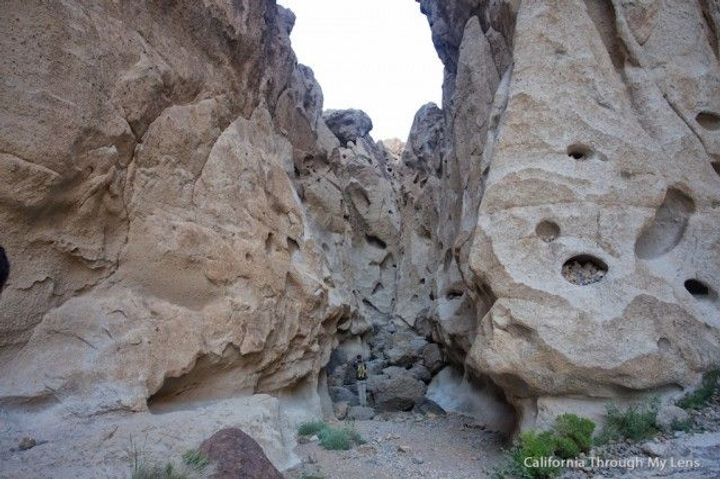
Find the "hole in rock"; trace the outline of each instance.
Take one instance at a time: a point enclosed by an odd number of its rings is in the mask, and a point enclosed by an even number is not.
[[[718,175],[720,175],[720,161],[714,161],[716,162],[712,162],[711,164],[713,168]]]
[[[669,188],[661,205],[657,208],[652,222],[645,226],[636,241],[635,252],[638,258],[645,259],[651,259],[664,255],[676,247],[684,236],[690,216],[695,212],[695,205],[694,200],[678,189]]]
[[[670,348],[671,344],[670,340],[664,337],[662,337],[658,339],[657,344],[659,350],[662,351],[668,351]]]
[[[592,149],[585,145],[579,144],[572,144],[567,149],[567,155],[571,157],[576,160],[582,160],[589,159],[593,153]]]
[[[604,278],[608,271],[608,267],[606,263],[598,258],[590,255],[578,255],[571,258],[565,262],[562,268],[562,274],[568,282],[578,285],[587,285],[599,282]]]
[[[366,235],[366,240],[368,244],[377,248],[382,249],[386,249],[387,245],[384,241],[377,237],[373,235]]]
[[[300,247],[297,241],[290,237],[287,237],[287,243],[289,251],[291,255],[298,251]]]
[[[687,291],[692,295],[696,297],[703,298],[709,297],[711,292],[710,288],[707,285],[700,281],[695,279],[690,279],[685,281],[684,285]]]
[[[273,249],[274,235],[271,231],[267,236],[265,242],[265,250],[266,254],[270,254],[271,253]]]
[[[706,111],[702,111],[696,116],[696,120],[699,125],[708,130],[720,130],[720,115],[712,112]]]
[[[536,227],[536,233],[543,241],[547,242],[551,242],[555,240],[560,234],[560,227],[556,223],[551,221],[546,220],[539,223]]]
[[[446,299],[451,300],[459,299],[460,298],[464,295],[464,291],[458,290],[451,290],[446,293]]]

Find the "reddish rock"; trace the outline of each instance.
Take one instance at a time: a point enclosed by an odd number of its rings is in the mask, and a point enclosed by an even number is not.
[[[225,428],[215,433],[200,446],[200,451],[207,456],[215,467],[215,471],[211,477],[213,479],[283,479],[283,477],[266,456],[260,445],[253,439],[241,430],[237,428]]]

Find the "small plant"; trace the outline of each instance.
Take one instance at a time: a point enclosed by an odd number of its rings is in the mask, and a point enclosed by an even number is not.
[[[678,431],[689,432],[692,428],[693,425],[692,420],[688,419],[686,420],[677,420],[673,421],[671,425],[671,429],[674,431]]]
[[[556,439],[551,432],[546,432],[538,433],[534,431],[528,431],[521,434],[517,447],[511,454],[514,462],[522,466],[526,473],[527,477],[542,479],[546,479],[554,477],[561,471],[558,467],[549,466],[527,467],[526,464],[555,456],[555,449]]]
[[[174,464],[168,463],[164,466],[157,464],[138,463],[134,467],[132,475],[132,479],[190,479],[190,476],[183,472],[175,468]]]
[[[677,402],[678,406],[684,409],[697,409],[701,408],[707,404],[716,392],[720,391],[720,369],[714,369],[704,374],[702,381],[698,389],[687,395]]]
[[[556,434],[559,438],[571,440],[576,446],[579,451],[567,458],[576,457],[581,452],[588,453],[592,444],[592,435],[596,427],[594,422],[589,419],[580,417],[573,414],[563,414],[556,419],[554,430]]]
[[[209,463],[209,459],[203,453],[196,449],[185,451],[182,457],[184,464],[196,471],[200,472],[206,468]]]
[[[324,421],[315,421],[305,422],[300,425],[298,429],[298,434],[301,436],[309,436],[318,435],[324,430],[330,428]]]
[[[570,414],[563,414],[556,419],[553,430],[544,432],[528,431],[522,433],[509,453],[508,460],[495,473],[496,479],[550,479],[560,474],[562,468],[550,462],[551,459],[574,459],[582,452],[589,452],[592,434],[595,429],[595,423],[589,419]]]
[[[301,476],[301,479],[326,479],[322,476],[315,475],[309,474],[311,475],[305,474]]]
[[[659,431],[656,422],[658,403],[657,399],[647,404],[636,406],[632,406],[623,411],[619,410],[614,404],[607,407],[607,413],[606,424],[597,439],[597,444],[604,444],[611,441],[623,439],[629,439],[633,441],[638,441],[655,436]]]
[[[353,424],[340,428],[334,428],[322,421],[312,421],[301,424],[297,431],[300,436],[310,436],[317,435],[321,446],[329,450],[349,450],[354,444],[362,444],[365,442],[355,428]]]

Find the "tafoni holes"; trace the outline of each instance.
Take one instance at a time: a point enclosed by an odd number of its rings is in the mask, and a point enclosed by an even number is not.
[[[583,286],[599,282],[605,277],[608,271],[608,267],[606,263],[600,259],[590,255],[585,254],[572,257],[565,262],[562,268],[562,274],[569,283]]]

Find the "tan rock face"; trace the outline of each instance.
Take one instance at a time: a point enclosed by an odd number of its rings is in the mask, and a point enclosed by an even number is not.
[[[142,410],[149,404],[280,390],[316,374],[329,355],[337,319],[349,314],[349,308],[334,298],[324,278],[322,251],[307,229],[306,214],[292,181],[295,158],[321,153],[316,131],[323,98],[309,70],[296,64],[287,38],[294,17],[271,2],[183,2],[164,7],[136,3],[126,7],[100,1],[63,3],[48,8],[28,1],[8,3],[3,22],[3,68],[1,158],[0,241],[7,249],[14,268],[0,308],[2,350],[0,396],[11,405],[31,400],[62,404],[81,413],[112,409]],[[282,133],[289,122],[294,134]]]
[[[422,1],[439,55],[446,65],[442,108],[428,104],[419,111],[404,151],[397,141],[375,143],[369,133],[372,121],[360,111],[334,112],[328,125],[323,119],[322,93],[310,69],[297,64],[287,39],[295,17],[271,0],[116,4],[98,0],[46,5],[19,1],[6,3],[1,28],[0,159],[0,239],[14,267],[0,303],[0,405],[62,406],[78,413],[171,408],[180,403],[264,392],[314,390],[334,347],[346,355],[369,351],[379,372],[392,361],[397,338],[431,340],[444,346],[438,357],[466,367],[469,378],[493,381],[522,414],[523,425],[541,422],[564,409],[590,410],[610,399],[627,399],[633,392],[671,394],[693,383],[701,372],[720,360],[720,109],[717,25],[720,15],[713,1]]]
[[[444,216],[462,214],[455,230],[440,224],[437,238],[450,231],[466,289],[492,293],[476,303],[477,316],[468,319],[478,326],[465,364],[474,374],[490,376],[520,410],[525,425],[562,412],[556,401],[566,397],[565,409],[588,410],[605,400],[631,398],[633,392],[670,394],[697,381],[698,374],[720,361],[720,267],[719,230],[720,178],[716,172],[719,69],[714,11],[704,2],[605,2],[571,0],[544,2],[493,2],[489,5],[442,6],[427,1],[437,47],[446,58],[445,110],[452,143],[444,157],[451,162],[442,182],[453,182],[452,157],[470,180],[462,186],[462,200],[440,193]],[[472,230],[469,250],[458,244],[467,230]],[[466,22],[460,42],[458,22]],[[472,179],[482,169],[480,181]]]

